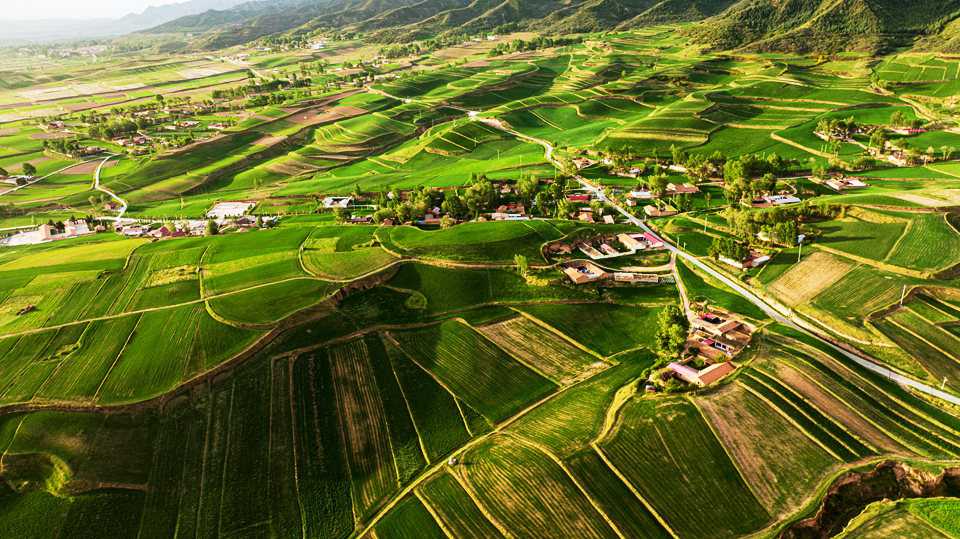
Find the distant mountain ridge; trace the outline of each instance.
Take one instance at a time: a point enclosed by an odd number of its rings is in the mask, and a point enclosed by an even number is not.
[[[198,50],[214,50],[255,41],[263,37],[298,36],[332,29],[363,34],[373,42],[399,43],[456,33],[479,34],[511,22],[523,29],[550,35],[636,29],[652,25],[683,22],[703,22],[682,32],[694,42],[722,50],[798,52],[874,51],[895,46],[911,46],[923,50],[960,51],[960,0],[517,0],[194,0],[156,7],[112,21],[97,21],[95,29],[62,23],[63,32],[110,35],[139,31],[145,34],[190,33],[197,35],[188,46]],[[16,28],[0,38],[18,39]],[[57,25],[47,25],[47,34],[56,33]]]
[[[118,19],[105,18],[91,19],[47,19],[12,21],[0,20],[0,45],[12,45],[85,39],[100,37],[116,36],[150,28],[187,16],[191,16],[214,10],[228,10],[249,0],[189,0],[179,3],[148,7],[140,14],[131,13]]]

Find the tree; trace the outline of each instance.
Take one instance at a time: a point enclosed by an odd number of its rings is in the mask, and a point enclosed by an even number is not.
[[[93,195],[88,196],[88,201],[90,204],[94,209],[95,211],[97,204],[97,198]]]
[[[353,192],[352,190],[352,194],[358,201],[361,197],[362,199],[363,192],[361,188],[359,183],[357,182],[354,187]]]
[[[539,189],[539,181],[535,176],[525,177],[521,177],[517,183],[517,188],[521,196],[525,200],[532,201],[537,196]]]
[[[411,221],[413,217],[414,213],[412,206],[408,203],[404,203],[396,207],[396,216],[400,223],[406,223]]]
[[[648,180],[651,192],[658,196],[662,196],[665,192],[670,180],[669,176],[666,174],[660,173],[662,174],[655,174],[649,177]]]
[[[171,221],[165,221],[163,225],[167,230],[168,232],[172,234],[176,232],[177,230],[175,224]]]
[[[687,338],[690,324],[689,320],[680,307],[672,305],[664,308],[658,316],[658,330],[655,336],[655,341],[659,350],[670,355],[679,355]]]
[[[256,228],[263,228],[263,221],[262,216],[258,215],[257,215],[255,223]]]
[[[204,236],[211,236],[219,234],[219,226],[215,220],[209,219],[206,224],[205,233],[204,231]]]
[[[452,228],[456,223],[456,220],[448,215],[444,215],[440,221],[440,225],[442,229]]]
[[[22,170],[25,175],[30,176],[34,176],[37,171],[36,167],[32,164],[28,162],[22,165]]]
[[[9,176],[9,174],[5,169],[1,168],[0,169],[0,177],[4,177]]]
[[[520,254],[516,254],[514,257],[514,261],[518,271],[522,276],[527,276],[529,272],[529,264],[528,259],[524,256]]]
[[[392,208],[386,207],[382,207],[374,212],[373,217],[374,222],[381,223],[387,219],[396,219],[396,211]]]
[[[340,225],[345,224],[352,216],[352,211],[342,206],[338,206],[333,209],[333,214],[335,222]]]
[[[571,214],[576,213],[579,209],[580,205],[577,203],[566,198],[562,198],[558,200],[557,207],[557,217],[563,219],[569,219]]]

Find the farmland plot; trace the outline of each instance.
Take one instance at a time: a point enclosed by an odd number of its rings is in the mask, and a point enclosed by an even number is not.
[[[820,251],[816,251],[802,260],[800,264],[794,266],[771,284],[767,288],[786,305],[792,307],[808,301],[845,275],[855,264],[843,258]]]
[[[517,309],[534,317],[589,349],[604,357],[608,357],[628,349],[653,346],[653,333],[647,331],[647,324],[652,324],[660,309],[642,307],[606,304],[589,305],[562,305],[524,306]]]
[[[451,531],[456,538],[471,539],[504,538],[503,534],[488,518],[476,504],[467,492],[452,475],[444,471],[440,472],[417,488],[417,492],[425,504],[429,506],[445,528]]]
[[[89,400],[95,397],[105,378],[110,372],[118,358],[121,351],[140,321],[140,315],[130,315],[124,317],[92,322],[80,339],[80,348],[70,354],[57,371],[38,392],[40,398]]]
[[[606,368],[607,364],[588,354],[554,333],[523,317],[518,317],[502,323],[485,326],[479,330],[489,339],[548,378],[563,385],[568,385],[579,379],[588,377],[599,370]]]
[[[389,340],[384,340],[383,344],[397,380],[404,395],[425,455],[429,462],[433,462],[467,442],[471,437],[454,396]],[[379,357],[373,357],[375,364]]]
[[[616,538],[616,533],[590,503],[560,466],[542,453],[506,436],[499,436],[487,440],[466,453],[463,460],[473,464],[460,470],[464,479],[490,513],[517,538],[569,537],[588,538]]]
[[[343,423],[343,430],[353,487],[356,513],[364,517],[377,508],[387,495],[398,487],[398,480],[391,447],[385,413],[378,395],[376,382],[363,341],[355,340],[331,349],[331,368],[336,389],[337,401]]]
[[[796,510],[816,487],[827,471],[841,463],[770,406],[749,392],[735,387],[713,398],[698,400],[699,404],[737,464],[770,513],[784,515]]]
[[[378,539],[446,539],[446,535],[423,504],[416,496],[408,495],[399,502],[374,528]]]
[[[554,392],[557,386],[512,358],[471,328],[459,322],[451,321],[418,330],[392,332],[391,335],[411,358],[439,379],[443,384],[489,420],[495,423],[503,421],[534,402]]]
[[[946,221],[946,214],[934,213],[910,214],[911,221],[904,235],[886,259],[887,263],[911,269],[916,269],[926,272],[932,272],[955,265],[960,258],[960,234]]]
[[[770,517],[743,479],[721,444],[695,407],[687,401],[674,399],[651,402],[638,399],[628,404],[623,410],[618,427],[612,437],[601,446],[603,451],[624,476],[651,504],[670,526],[682,536],[709,538],[724,538],[756,531],[769,521]],[[714,504],[699,503],[696,511],[688,511],[684,505],[708,492],[720,494],[722,502]]]
[[[344,537],[354,528],[354,518],[351,485],[332,375],[326,349],[322,349],[312,354],[297,357],[294,364],[293,381],[294,437],[297,449],[296,453],[298,490],[302,509],[304,534],[309,537]]]
[[[608,418],[608,410],[618,390],[628,386],[639,377],[643,370],[654,363],[654,354],[645,351],[640,357],[627,360],[600,373],[561,394],[518,420],[513,429],[517,435],[547,446],[559,456],[564,458],[578,451],[597,437]]]
[[[607,465],[599,454],[592,449],[588,449],[566,460],[565,464],[570,474],[596,502],[599,507],[610,519],[614,527],[625,537],[632,539],[666,539],[673,536],[660,524],[643,503],[629,488]]]

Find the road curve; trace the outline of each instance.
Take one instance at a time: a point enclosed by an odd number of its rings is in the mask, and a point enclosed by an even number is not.
[[[99,185],[100,175],[103,166],[112,158],[117,156],[117,154],[110,154],[103,159],[96,169],[94,176],[94,189],[106,193],[119,202],[120,206],[120,210],[117,216],[113,217],[108,216],[100,217],[100,219],[117,221],[120,220],[127,209],[127,202],[119,197],[111,191]]]

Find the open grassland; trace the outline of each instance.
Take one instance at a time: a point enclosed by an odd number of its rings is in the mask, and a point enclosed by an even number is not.
[[[416,263],[405,264],[387,284],[394,287],[419,293],[426,299],[426,314],[448,313],[491,303],[533,303],[560,300],[587,300],[591,296],[584,290],[558,286],[530,286],[523,277],[511,270],[493,269],[455,269]]]

